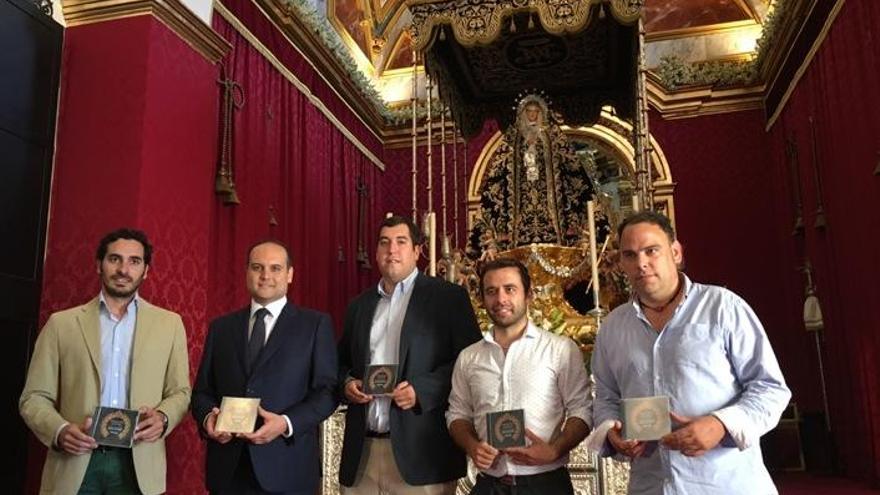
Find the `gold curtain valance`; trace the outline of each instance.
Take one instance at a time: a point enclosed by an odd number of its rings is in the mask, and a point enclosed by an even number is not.
[[[588,25],[593,13],[603,6],[620,24],[631,25],[636,23],[640,15],[644,0],[440,0],[414,0],[406,2],[412,15],[412,31],[415,51],[424,51],[433,39],[435,26],[449,25],[458,43],[466,47],[492,43],[500,34],[502,25],[514,14],[524,12],[535,13],[545,32],[559,35],[579,32]]]

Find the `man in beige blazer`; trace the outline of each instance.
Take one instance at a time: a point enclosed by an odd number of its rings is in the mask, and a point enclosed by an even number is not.
[[[38,337],[19,405],[22,418],[48,450],[41,483],[41,493],[136,493],[153,494],[165,492],[166,483],[165,438],[182,419],[188,408],[191,392],[185,330],[179,315],[150,304],[137,296],[137,290],[149,271],[152,249],[143,231],[120,229],[103,237],[97,251],[97,270],[102,282],[101,293],[85,305],[53,313]],[[98,405],[141,410],[140,420],[136,428],[133,449],[99,447],[89,434],[94,410]]]

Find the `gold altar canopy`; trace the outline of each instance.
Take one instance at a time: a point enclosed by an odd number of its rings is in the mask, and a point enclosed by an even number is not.
[[[441,99],[445,100],[461,132],[467,137],[478,133],[486,119],[495,119],[503,128],[511,123],[511,105],[524,90],[537,87],[552,100],[563,121],[572,126],[592,124],[596,121],[603,106],[610,105],[624,118],[631,120],[636,113],[636,79],[638,75],[639,40],[639,21],[643,0],[410,0],[407,4],[412,15],[412,32],[415,51],[423,54],[426,71],[438,84]]]

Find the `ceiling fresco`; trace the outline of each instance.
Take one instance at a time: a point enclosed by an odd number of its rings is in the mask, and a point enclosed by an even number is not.
[[[647,33],[658,33],[702,27],[706,27],[733,22],[753,20],[753,15],[748,4],[742,1],[732,0],[647,0],[645,7],[645,28]]]

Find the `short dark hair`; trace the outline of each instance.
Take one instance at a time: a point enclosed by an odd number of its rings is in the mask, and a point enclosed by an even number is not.
[[[152,258],[153,247],[149,242],[145,233],[142,231],[130,228],[119,228],[105,235],[99,242],[96,253],[96,258],[99,262],[103,260],[107,253],[109,244],[121,239],[138,241],[142,246],[144,251],[144,261],[145,265],[150,265]]]
[[[377,235],[377,239],[380,237],[382,228],[393,227],[400,225],[406,225],[409,231],[411,240],[414,246],[424,244],[424,237],[421,231],[414,221],[406,217],[398,215],[393,215],[384,219],[380,225]]]
[[[249,249],[247,250],[247,254],[246,265],[250,265],[250,256],[253,250],[257,247],[264,244],[272,244],[281,247],[285,252],[287,264],[288,267],[292,267],[292,257],[291,252],[287,245],[281,241],[274,238],[266,238],[258,241],[250,245]]]
[[[483,293],[485,276],[490,272],[506,268],[516,268],[519,272],[525,293],[529,293],[531,289],[531,279],[527,268],[521,261],[511,258],[500,257],[488,262],[480,268],[479,290],[481,294]]]
[[[620,224],[617,229],[618,239],[622,239],[622,235],[626,227],[641,223],[646,223],[655,225],[661,228],[665,232],[671,244],[676,240],[676,234],[669,218],[662,214],[654,211],[646,210],[631,215],[625,218]]]

